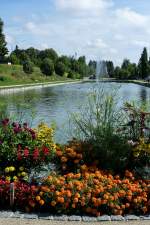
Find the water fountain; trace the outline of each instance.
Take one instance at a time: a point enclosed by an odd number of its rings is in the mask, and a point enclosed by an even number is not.
[[[98,81],[102,78],[107,78],[108,77],[107,66],[106,62],[104,61],[98,61],[96,65],[96,80]]]

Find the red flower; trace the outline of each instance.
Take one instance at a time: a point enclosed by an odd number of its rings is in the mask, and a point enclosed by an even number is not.
[[[22,159],[22,156],[21,151],[18,151],[17,154],[17,159],[20,160]]]
[[[43,147],[43,152],[45,156],[49,155],[49,149],[47,147]]]
[[[17,158],[19,160],[23,159],[22,158],[21,150],[21,146],[19,145],[18,145]]]
[[[39,149],[37,147],[33,152],[33,159],[36,160],[38,159],[40,154],[39,153]]]
[[[24,150],[24,157],[28,157],[29,155],[29,150],[30,149],[26,148]]]

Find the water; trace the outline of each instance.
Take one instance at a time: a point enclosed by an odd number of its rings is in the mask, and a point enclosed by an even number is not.
[[[105,61],[99,61],[98,63],[97,61],[96,68],[96,79],[98,82],[101,78],[108,77],[107,66]]]
[[[10,90],[12,91],[0,91],[0,103],[5,102],[7,105],[8,110],[11,115],[17,115],[17,120],[19,120],[21,115],[24,119],[28,121],[31,113],[31,109],[34,109],[36,112],[36,116],[32,122],[32,126],[35,127],[40,121],[44,121],[50,124],[54,121],[57,125],[55,140],[58,142],[64,143],[70,138],[71,134],[69,127],[69,113],[78,111],[79,106],[84,104],[86,100],[87,96],[96,86],[96,82],[88,82],[90,83],[70,84],[66,84],[61,86],[47,87],[41,87],[37,89],[26,90],[20,89],[20,91]],[[119,104],[125,101],[133,101],[133,100],[141,102],[145,101],[150,102],[150,88],[145,87],[134,84],[105,83],[101,83],[97,86],[103,86],[103,87],[107,93],[111,93],[114,90],[118,90]]]

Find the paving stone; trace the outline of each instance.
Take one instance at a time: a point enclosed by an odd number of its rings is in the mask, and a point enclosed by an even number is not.
[[[21,220],[24,216],[24,213],[22,213],[18,211],[17,211],[13,213],[12,218],[21,218]]]
[[[55,219],[53,220],[60,221],[68,221],[68,216],[66,215],[62,215],[60,216],[56,216],[52,217]]]
[[[82,219],[82,217],[81,216],[71,215],[73,216],[68,216],[68,220],[71,221],[81,221]]]
[[[0,211],[0,218],[11,218],[12,217],[14,213],[11,211]]]
[[[97,221],[111,221],[111,217],[107,215],[105,215],[97,217]]]
[[[125,220],[139,220],[141,218],[135,215],[126,215],[125,218]]]
[[[26,219],[38,219],[38,215],[36,214],[31,214],[33,213],[29,214],[25,213],[27,214],[24,214],[23,218]]]
[[[125,219],[123,216],[119,215],[112,215],[111,217],[111,221],[124,221]]]
[[[97,217],[93,217],[83,216],[82,219],[82,221],[87,222],[97,222]]]
[[[145,215],[147,216],[141,216],[139,217],[143,220],[150,220],[150,215]]]
[[[54,220],[54,216],[53,216],[48,213],[39,213],[38,216],[39,219],[48,220]]]

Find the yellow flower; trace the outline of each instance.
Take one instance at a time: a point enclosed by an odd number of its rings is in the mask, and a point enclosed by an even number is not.
[[[11,177],[10,176],[6,176],[6,181],[10,181],[11,179]]]
[[[10,168],[9,166],[9,171],[12,172],[16,171],[15,170],[15,167],[11,166]]]
[[[9,173],[10,172],[9,167],[6,167],[5,170],[6,173]]]

